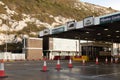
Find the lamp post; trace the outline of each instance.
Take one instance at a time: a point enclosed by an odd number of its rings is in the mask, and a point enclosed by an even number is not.
[[[5,46],[6,44],[6,50],[4,51],[8,52],[8,41],[9,37],[8,36],[8,31],[10,30],[9,27],[10,16],[11,17],[8,13],[6,16],[9,17],[5,20],[6,28],[6,38],[5,42],[6,40]]]
[[[8,23],[5,19],[5,24],[7,25],[6,28],[6,35],[5,40],[6,38],[5,43],[5,48],[6,46],[5,52],[8,52],[8,32],[7,31],[9,30]]]
[[[7,41],[7,29],[6,32],[6,53],[7,51],[7,46],[8,48]]]

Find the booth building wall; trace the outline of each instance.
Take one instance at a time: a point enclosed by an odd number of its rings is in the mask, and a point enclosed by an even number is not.
[[[34,59],[38,60],[36,59],[42,59],[43,57],[43,39],[37,38],[27,38],[26,41],[26,48],[25,46],[26,52],[26,59],[30,60]],[[49,38],[49,42],[47,43],[50,45],[46,46],[50,49],[48,50],[53,50],[53,39],[51,38]]]
[[[30,60],[33,59],[42,59],[42,54],[43,56],[42,51],[42,39],[38,38],[28,38],[26,41],[26,58]]]
[[[42,48],[42,39],[34,38],[28,38],[27,41],[27,47],[32,48]]]
[[[42,49],[28,49],[27,52],[27,59],[29,60],[36,59],[34,60],[42,59]]]

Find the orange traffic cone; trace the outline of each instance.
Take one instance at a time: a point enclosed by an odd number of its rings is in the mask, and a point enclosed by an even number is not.
[[[7,59],[7,63],[8,62],[11,60]]]
[[[5,75],[4,65],[4,61],[2,60],[0,60],[0,78],[4,78],[8,76]]]
[[[69,61],[68,67],[71,68],[73,67],[71,59]]]
[[[98,61],[98,56],[96,59],[96,64],[100,63]]]
[[[43,73],[44,72],[49,71],[47,69],[47,65],[45,60],[42,68]]]
[[[56,67],[57,70],[60,70],[61,69],[60,60],[58,59]]]
[[[115,58],[115,63],[118,63],[118,58]]]
[[[111,56],[111,63],[113,63],[113,58]]]
[[[85,64],[85,60],[83,58],[82,63],[84,66]]]
[[[105,61],[106,65],[108,63],[108,59],[106,57]]]

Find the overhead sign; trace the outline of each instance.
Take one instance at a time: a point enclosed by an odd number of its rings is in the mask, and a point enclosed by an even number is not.
[[[116,14],[112,15],[100,18],[100,24],[109,23],[117,21],[120,21],[120,14]]]
[[[100,18],[100,24],[108,23],[112,23],[111,22],[112,17],[111,16],[107,16],[107,17]]]
[[[47,35],[50,34],[50,30],[49,29],[45,29],[44,31],[43,29],[43,35]]]
[[[94,20],[93,16],[89,16],[91,17],[84,18],[83,23],[84,27],[85,27],[89,26],[94,25]]]
[[[60,28],[56,28],[52,30],[52,34],[56,34],[62,32],[64,32],[64,27],[58,27]]]
[[[40,31],[39,33],[39,37],[42,37],[43,35],[43,31]]]
[[[71,21],[67,22],[67,30],[71,30],[76,29],[76,24],[75,20],[73,21]]]

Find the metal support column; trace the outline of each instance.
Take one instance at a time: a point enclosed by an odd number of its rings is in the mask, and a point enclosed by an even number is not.
[[[23,38],[23,52],[25,55],[26,51],[26,38]]]
[[[76,42],[76,54],[77,52],[77,40]]]
[[[80,38],[79,39],[79,55],[83,55],[81,53],[81,49]]]
[[[43,37],[43,58],[48,58],[49,56],[49,37]]]
[[[113,41],[112,39],[111,51],[111,55],[113,56],[114,55],[113,48]]]
[[[118,55],[120,55],[120,44],[118,42]]]
[[[86,52],[86,56],[88,56],[88,45],[89,47],[88,43],[88,39],[87,41]]]
[[[28,56],[26,48],[27,48],[26,45],[26,38],[24,36],[23,41],[23,47],[22,51],[23,49],[22,53],[25,54],[25,59],[27,59],[27,55]]]

